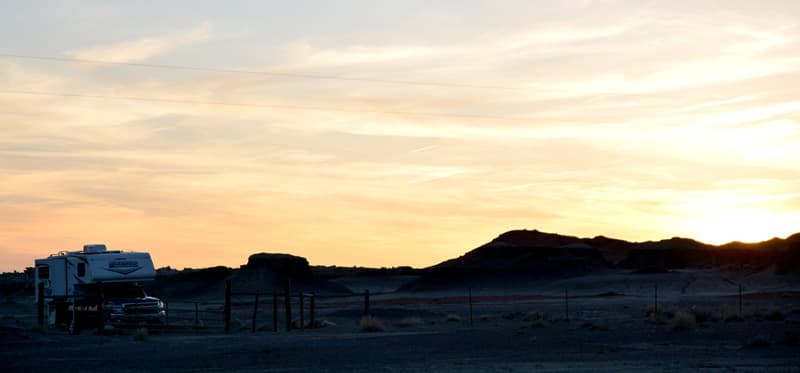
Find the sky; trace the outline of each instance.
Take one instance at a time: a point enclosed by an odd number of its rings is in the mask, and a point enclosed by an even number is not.
[[[0,1],[0,271],[22,270],[40,256],[102,242],[114,249],[150,251],[157,267],[239,266],[256,252],[289,252],[319,265],[426,266],[455,257],[511,229],[531,229],[587,237],[604,235],[638,242],[680,236],[717,244],[735,240],[753,242],[800,232],[800,2],[792,1],[185,1]]]

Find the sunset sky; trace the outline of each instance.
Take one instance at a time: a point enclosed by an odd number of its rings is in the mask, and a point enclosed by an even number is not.
[[[758,241],[800,232],[800,2],[794,1],[456,1],[183,1],[3,1],[0,5],[0,271],[22,270],[38,257],[90,243],[104,243],[115,249],[150,251],[158,267],[239,266],[254,252],[290,252],[322,265],[425,266],[459,255],[511,229],[533,229],[587,237],[602,235],[638,241],[684,236],[711,243]]]

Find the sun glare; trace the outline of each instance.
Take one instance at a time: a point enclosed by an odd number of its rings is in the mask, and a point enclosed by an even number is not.
[[[689,236],[705,243],[718,245],[733,241],[750,242],[758,242],[777,237],[783,238],[792,231],[792,227],[787,223],[788,219],[781,214],[749,209],[729,209],[702,214],[693,218],[687,218],[687,231]]]

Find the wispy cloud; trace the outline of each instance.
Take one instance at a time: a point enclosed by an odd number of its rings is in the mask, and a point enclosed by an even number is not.
[[[147,60],[155,56],[167,53],[176,49],[189,45],[208,40],[211,34],[211,27],[209,23],[204,23],[196,27],[167,35],[147,37],[133,40],[128,40],[106,45],[101,45],[68,51],[64,54],[74,58],[86,60],[127,63]]]

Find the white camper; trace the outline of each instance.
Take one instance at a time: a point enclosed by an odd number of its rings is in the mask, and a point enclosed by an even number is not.
[[[36,299],[44,298],[49,308],[49,324],[64,324],[74,331],[78,329],[79,312],[98,309],[97,299],[103,299],[102,307],[105,311],[105,318],[113,325],[121,325],[126,323],[159,322],[164,317],[163,303],[157,299],[146,295],[138,286],[137,282],[153,280],[155,276],[155,269],[149,253],[141,252],[126,252],[115,250],[108,250],[104,244],[84,245],[83,251],[63,251],[45,258],[35,260]]]

